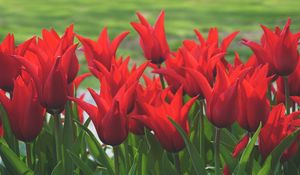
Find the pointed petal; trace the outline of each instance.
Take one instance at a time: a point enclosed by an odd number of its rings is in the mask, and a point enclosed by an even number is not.
[[[86,111],[90,118],[92,119],[93,123],[95,123],[96,126],[99,121],[97,117],[97,113],[98,113],[97,107],[90,104],[86,102],[81,99],[73,98],[74,97],[69,97],[69,99],[73,101],[79,105],[84,111]]]
[[[248,134],[244,136],[235,147],[233,151],[232,155],[235,159],[239,154],[239,153],[243,151],[247,145],[249,141],[249,136]]]
[[[222,51],[226,51],[228,46],[229,46],[232,41],[237,35],[239,32],[240,31],[235,31],[237,32],[234,32],[229,35],[225,38],[223,40],[221,44],[221,47]]]
[[[126,32],[123,32],[114,39],[111,44],[110,49],[111,47],[111,51],[113,55],[114,56],[115,56],[117,49],[120,44],[124,39],[130,32],[128,31],[124,31]]]

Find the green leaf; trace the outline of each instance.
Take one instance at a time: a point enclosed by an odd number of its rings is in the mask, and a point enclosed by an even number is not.
[[[137,151],[137,152],[134,159],[133,163],[128,173],[128,175],[134,175],[138,174],[138,169],[140,162],[141,164],[142,156],[143,154]]]
[[[69,150],[67,150],[67,152],[70,157],[77,166],[82,170],[83,174],[89,175],[93,175],[94,173],[92,169],[90,169],[90,167],[86,165],[86,163],[84,162],[76,155]]]
[[[52,175],[59,175],[63,174],[64,170],[63,169],[63,165],[61,161],[60,160],[54,168],[51,174]]]
[[[82,125],[82,124],[75,120],[74,120],[87,134],[86,140],[90,151],[91,151],[93,157],[97,160],[99,160],[104,167],[107,168],[108,173],[112,175],[114,174],[114,172],[112,168],[111,164],[108,157],[107,156],[105,152],[102,148],[102,147],[99,143],[94,135],[87,127]]]
[[[191,144],[185,132],[173,119],[169,117],[169,119],[174,126],[180,134],[182,137],[184,141],[189,154],[190,155],[193,166],[197,175],[202,175],[206,174],[205,167],[204,169],[204,164],[201,160],[201,156],[197,151],[195,147]]]
[[[221,136],[220,135],[221,141],[220,140],[221,144],[222,144],[231,150],[233,150],[235,146],[238,142],[237,138],[230,132],[226,129],[222,129]]]
[[[162,158],[161,174],[169,174],[176,175],[178,174],[175,167],[174,166],[170,161],[167,156],[166,152],[164,152]]]
[[[20,175],[34,175],[34,172],[26,166],[26,164],[22,161],[19,158],[8,146],[4,139],[2,137],[0,140],[0,153],[1,157],[5,159],[9,164],[13,169],[14,167],[15,172]]]
[[[7,143],[11,149],[13,149],[14,152],[18,155],[19,155],[19,147],[18,142],[15,137],[11,130],[9,121],[7,113],[2,105],[0,105],[0,118],[2,122],[4,131],[4,137],[7,142]]]
[[[299,133],[300,130],[297,130],[288,136],[283,139],[280,144],[276,146],[276,147],[270,154],[265,161],[262,168],[259,172],[258,175],[263,175],[274,174],[275,167],[279,164],[280,159],[283,153],[293,142]]]
[[[246,170],[246,166],[251,155],[253,149],[258,138],[262,125],[261,122],[258,128],[251,139],[244,151],[241,157],[238,165],[234,171],[234,174],[241,175],[241,174],[245,174],[247,172]]]
[[[70,101],[68,101],[65,107],[66,110],[65,115],[65,119],[63,131],[63,141],[64,149],[67,150],[67,149],[70,150],[73,148],[74,141],[74,137],[73,122],[71,114],[71,107],[70,109],[71,104]],[[69,156],[68,155],[65,151],[62,152],[66,155],[64,155],[63,167],[64,167],[66,175],[67,174],[72,174],[74,168]]]
[[[220,144],[220,151],[221,155],[225,162],[228,167],[232,170],[236,167],[237,163],[237,159],[233,159],[232,156],[232,150],[230,150],[225,146],[222,144]],[[223,130],[222,131],[223,133]]]

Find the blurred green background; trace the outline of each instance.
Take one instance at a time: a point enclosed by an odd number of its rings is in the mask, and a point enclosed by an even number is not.
[[[218,27],[221,36],[224,36],[232,32],[237,30],[241,31],[229,50],[228,60],[233,58],[232,54],[233,50],[237,50],[240,54],[243,60],[247,59],[251,52],[248,48],[241,45],[240,38],[247,38],[253,40],[259,40],[261,34],[261,30],[258,24],[264,24],[272,28],[277,25],[283,26],[287,18],[291,17],[293,21],[292,28],[295,31],[300,29],[300,0],[234,0],[158,0],[154,1],[146,0],[133,0],[129,1],[117,0],[104,1],[98,0],[0,0],[0,39],[2,40],[8,32],[14,33],[18,43],[23,41],[34,35],[40,35],[41,28],[54,28],[61,34],[70,23],[75,23],[75,30],[78,34],[95,39],[104,26],[108,27],[110,36],[114,37],[121,32],[129,29],[131,33],[122,44],[117,55],[130,55],[138,64],[144,61],[140,47],[138,45],[138,37],[136,33],[129,24],[132,21],[137,21],[135,14],[138,11],[142,12],[147,19],[153,24],[161,9],[165,9],[166,13],[165,22],[168,40],[172,50],[176,50],[180,46],[183,39],[191,39],[195,38],[193,29],[197,28],[206,34],[210,27]],[[81,72],[87,71],[84,58],[80,55],[81,68]],[[96,85],[91,81],[86,81],[85,86]]]

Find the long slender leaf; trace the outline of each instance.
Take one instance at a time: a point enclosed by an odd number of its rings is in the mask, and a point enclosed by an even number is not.
[[[169,117],[170,122],[171,122],[180,134],[182,137],[185,143],[187,149],[192,161],[193,166],[197,175],[205,175],[206,173],[204,166],[204,164],[201,160],[201,156],[197,151],[195,147],[191,144],[186,134],[182,128],[171,118]]]
[[[70,106],[71,106],[70,102],[68,101],[66,105],[65,119],[63,131],[63,141],[64,149],[67,150],[71,150],[73,146],[74,142],[74,141],[73,122],[71,114],[71,110]],[[66,174],[72,174],[73,169],[73,165],[71,160],[70,162],[70,158],[66,152],[64,151],[62,152],[66,155],[64,155],[64,160],[63,165]]]
[[[4,132],[4,137],[7,142],[7,143],[11,149],[13,149],[16,154],[19,154],[19,150],[18,143],[14,135],[11,130],[9,121],[7,113],[2,105],[0,105],[0,117],[2,121]]]
[[[76,165],[80,168],[83,173],[84,174],[89,175],[93,175],[94,173],[92,169],[89,169],[91,168],[76,155],[69,150],[67,150],[67,152],[70,157]]]
[[[93,156],[95,159],[100,160],[104,167],[106,167],[109,174],[113,175],[114,173],[110,162],[109,159],[94,135],[87,127],[82,125],[82,124],[75,120],[74,120],[82,129],[86,131],[91,140],[87,140],[88,142],[89,149],[94,153]]]
[[[14,168],[15,172],[19,174],[20,175],[34,175],[34,172],[26,166],[26,164],[22,161],[19,158],[8,146],[4,139],[2,137],[0,140],[0,153],[1,157],[3,157],[8,162],[10,166]]]
[[[241,157],[238,165],[234,171],[235,173],[233,174],[242,175],[240,174],[245,174],[245,172],[247,172],[245,169],[248,162],[253,149],[258,138],[258,136],[260,132],[262,126],[261,122],[258,128],[245,149]]]
[[[52,175],[59,175],[63,174],[64,170],[63,172],[63,166],[61,161],[60,160],[54,168],[51,174]]]

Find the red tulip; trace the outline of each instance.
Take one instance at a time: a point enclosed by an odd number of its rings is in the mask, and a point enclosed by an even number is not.
[[[15,46],[14,37],[12,34],[8,34],[1,44],[0,45],[0,89],[2,89],[8,92],[12,92],[13,88],[14,81],[20,73],[21,69],[20,65],[16,61],[13,57],[13,55],[17,55],[24,56],[25,53],[28,47],[31,43],[34,38],[34,37],[26,41],[18,46],[19,47]]]
[[[94,61],[100,62],[101,64],[105,66],[107,70],[110,70],[112,63],[116,57],[116,53],[117,49],[121,42],[129,33],[128,31],[124,32],[123,32],[119,35],[118,35],[111,43],[107,32],[107,28],[104,28],[97,41],[94,41],[88,38],[85,38],[81,36],[77,35],[78,40],[79,39],[83,46],[85,56],[87,60],[89,68],[90,67],[95,67],[94,65]]]
[[[67,76],[68,84],[72,82],[75,78],[79,69],[79,65],[77,57],[75,52],[77,45],[74,45],[74,26],[70,25],[66,30],[63,36],[59,38],[59,36],[53,28],[49,31],[45,29],[42,30],[42,34],[43,38],[38,38],[38,41],[36,46],[32,47],[32,49],[35,54],[38,58],[40,63],[49,64],[49,62],[53,65],[56,59],[60,57],[64,57],[61,61],[62,68],[66,74]],[[47,66],[48,72],[51,68],[51,66]]]
[[[96,68],[92,68],[92,71],[95,76],[100,80],[101,84],[101,88],[102,90],[103,79],[106,79],[105,83],[109,83],[109,85],[104,87],[111,87],[108,94],[105,95],[115,96],[119,89],[125,84],[131,84],[138,80],[142,75],[148,64],[149,63],[145,63],[138,67],[134,64],[131,70],[128,69],[129,65],[129,57],[124,61],[122,60],[113,64],[110,71],[107,70],[104,65],[96,61],[94,63]]]
[[[161,83],[159,78],[153,78],[152,80],[148,77],[144,75],[143,77],[145,82],[145,87],[138,85],[136,90],[137,98],[134,109],[133,110],[129,117],[129,131],[137,135],[143,135],[144,133],[144,125],[140,122],[134,119],[133,120],[133,116],[138,115],[146,115],[146,113],[143,108],[139,103],[138,101],[142,102],[146,102],[151,105],[155,105],[156,106],[161,105],[162,102],[161,95],[164,92],[162,88]]]
[[[202,74],[212,83],[213,79],[214,79],[213,74],[213,70],[216,64],[224,54],[218,54],[208,60],[204,60],[204,58],[198,59],[193,56],[185,47],[179,49],[174,58],[170,57],[166,60],[166,68],[157,69],[152,72],[158,73],[164,76],[167,82],[173,93],[177,91],[180,86],[183,86],[185,93],[192,97],[200,95],[200,97],[204,97],[200,87],[195,83],[194,79],[189,72],[191,70],[196,71]]]
[[[15,81],[13,95],[11,100],[4,94],[0,92],[0,100],[4,107],[8,115],[10,126],[16,138],[25,142],[31,142],[37,137],[40,132],[42,128],[45,114],[45,110],[40,104],[37,98],[37,94],[32,80],[25,80],[21,77],[18,77]]]
[[[239,77],[243,76],[247,70],[241,70],[237,69],[229,74],[226,71],[224,67],[220,64],[217,64],[217,70],[216,81],[212,89],[206,78],[201,74],[196,72],[192,72],[192,74],[195,79],[195,81],[202,90],[206,99],[207,103],[206,112],[207,110],[207,117],[209,121],[217,127],[221,128],[228,127],[235,122],[236,118],[240,115],[240,105],[238,91],[238,85]]]
[[[241,111],[243,112],[237,117],[237,121],[241,127],[245,129],[249,132],[255,132],[261,122],[263,125],[266,121],[269,114],[270,108],[270,104],[268,100],[266,95],[269,83],[271,79],[267,77],[268,71],[268,66],[266,65],[262,67],[261,66],[253,70],[253,73],[249,73],[241,82],[241,89],[239,93],[241,97],[240,102],[242,107]]]
[[[230,44],[239,32],[234,32],[224,38],[220,44],[219,41],[219,36],[217,28],[211,28],[209,31],[207,39],[205,39],[201,33],[197,30],[196,29],[194,30],[196,34],[199,41],[199,44],[192,40],[185,40],[183,43],[185,48],[187,48],[198,61],[205,62],[209,62],[215,57],[220,54],[224,54],[220,57],[220,59],[226,68],[228,64],[224,56],[227,51],[227,49]]]
[[[161,13],[157,19],[157,20],[154,26],[152,27],[146,19],[140,13],[136,13],[140,21],[140,23],[132,22],[131,24],[135,30],[139,33],[140,37],[140,44],[143,50],[145,58],[149,60],[151,60],[152,63],[157,64],[161,64],[166,58],[170,51],[167,41],[164,26],[164,15],[165,15],[164,11],[161,11]]]
[[[72,40],[74,37],[73,29],[71,25],[66,31],[64,35],[60,38],[55,34],[53,29],[51,32],[46,32],[46,30],[43,30],[43,39],[39,39],[38,43],[32,47],[33,52],[28,54],[23,57],[16,56],[17,60],[24,66],[26,71],[33,77],[36,87],[37,87],[39,99],[42,105],[46,108],[48,112],[53,114],[62,112],[66,103],[68,94],[68,84],[71,84],[75,78],[78,71],[79,66],[77,58],[75,52],[77,45],[72,43]]]
[[[128,118],[128,114],[132,112],[133,110],[136,97],[135,93],[138,81],[140,77],[143,73],[148,64],[146,63],[137,68],[135,65],[129,72],[128,67],[129,58],[122,62],[113,64],[110,71],[107,70],[106,67],[99,62],[95,61],[95,68],[93,68],[94,73],[101,82],[100,95],[91,89],[88,89],[96,103],[97,107],[87,103],[82,100],[78,99],[70,98],[73,100],[84,110],[88,113],[94,124],[97,131],[99,137],[103,143],[110,145],[118,145],[122,143],[127,137],[129,131]]]
[[[159,106],[155,106],[142,102],[140,104],[146,112],[146,115],[133,116],[135,119],[141,122],[146,126],[152,130],[153,130],[156,137],[164,149],[170,152],[177,152],[183,149],[185,145],[183,140],[181,136],[174,126],[170,121],[168,117],[172,118],[177,124],[181,126],[184,131],[189,134],[188,114],[189,110],[197,98],[195,97],[191,99],[183,106],[183,88],[181,87],[176,93],[174,97],[170,101],[169,103],[165,101]]]
[[[283,104],[282,103],[280,104],[275,106],[272,110],[265,125],[261,130],[259,137],[259,149],[264,159],[271,153],[278,144],[280,144],[283,139],[292,133],[296,130],[296,126],[295,128],[294,123],[295,122],[300,113],[299,111],[292,113],[291,114],[286,116],[285,113],[285,108]],[[291,156],[296,154],[297,150],[297,142],[295,141],[290,147],[286,149],[282,156],[283,160],[288,160]]]
[[[100,139],[104,144],[112,145],[113,146],[121,144],[128,136],[128,119],[127,115],[135,99],[134,94],[136,88],[137,82],[130,85],[125,83],[118,91],[114,98],[109,95],[111,87],[107,86],[108,82],[102,83],[106,80],[104,78],[101,85],[101,92],[99,96],[93,89],[88,89],[96,103],[97,107],[87,103],[80,99],[70,98],[73,100],[84,110],[88,113],[89,117],[91,118]]]
[[[262,39],[262,45],[244,39],[243,43],[252,49],[256,57],[258,63],[261,64],[268,63],[269,65],[270,71],[269,75],[275,72],[277,75],[286,76],[292,73],[295,69],[298,62],[299,53],[298,50],[298,46],[299,34],[291,34],[290,27],[291,21],[289,18],[286,24],[282,31],[278,30],[278,29],[274,32],[262,25],[262,28],[264,32],[264,35]]]

